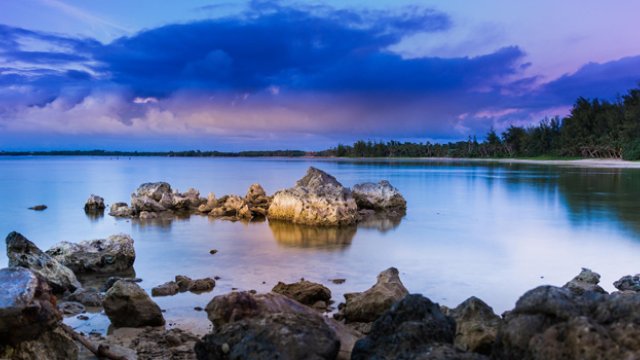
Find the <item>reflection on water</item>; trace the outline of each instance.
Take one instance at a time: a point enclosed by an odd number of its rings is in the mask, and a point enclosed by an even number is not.
[[[356,226],[334,227],[317,227],[270,220],[269,227],[274,237],[278,244],[287,247],[316,248],[334,250],[342,250],[350,245],[356,233]]]
[[[361,214],[361,219],[358,223],[357,227],[365,229],[374,229],[384,233],[394,229],[398,227],[406,213],[405,211],[378,211],[376,212],[372,211],[362,215]]]
[[[89,220],[93,222],[97,222],[101,220],[104,216],[104,210],[100,211],[85,211],[86,216]]]

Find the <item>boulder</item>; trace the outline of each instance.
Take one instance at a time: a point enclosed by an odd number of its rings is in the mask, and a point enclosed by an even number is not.
[[[118,202],[111,205],[109,215],[116,217],[131,217],[133,213],[132,209],[129,207],[127,203],[122,202]]]
[[[267,215],[269,207],[271,202],[271,198],[267,196],[265,191],[260,184],[255,184],[251,185],[247,191],[244,199],[248,206],[252,216],[257,217],[264,217]]]
[[[344,318],[346,322],[373,322],[385,312],[390,309],[393,304],[401,300],[409,293],[402,283],[399,277],[399,273],[397,269],[392,267],[380,273],[377,278],[377,283],[369,289],[360,293],[351,293],[345,294],[346,303],[339,314]]]
[[[180,292],[185,292],[189,290],[193,282],[194,281],[190,278],[186,276],[182,275],[176,275],[175,278],[175,282],[178,286]]]
[[[293,299],[303,304],[311,306],[320,301],[327,303],[331,298],[331,291],[326,287],[320,284],[304,280],[295,283],[287,284],[280,282],[272,289],[273,292],[278,293]]]
[[[252,217],[250,210],[244,199],[236,195],[227,195],[220,198],[217,202],[215,206],[209,214],[209,216],[216,218],[222,218],[228,220],[250,220]]]
[[[176,192],[173,196],[173,202],[170,208],[176,211],[190,211],[198,208],[202,203],[199,191],[195,189],[191,188],[184,193],[180,193]]]
[[[587,291],[593,291],[601,293],[606,293],[606,291],[598,285],[600,279],[600,275],[586,268],[582,268],[581,272],[570,281],[563,286],[576,294],[581,295]]]
[[[165,323],[160,307],[155,303],[151,299],[144,290],[135,283],[126,281],[118,280],[107,292],[103,304],[105,312],[112,324],[117,327],[163,326]]]
[[[406,201],[399,191],[386,180],[383,180],[378,183],[363,183],[353,186],[352,191],[352,195],[356,202],[359,209],[387,210],[388,209],[406,209]]]
[[[288,221],[300,224],[328,226],[350,225],[356,223],[358,216],[356,203],[349,189],[345,188],[332,176],[311,166],[304,177],[298,181],[294,187],[276,192],[269,207],[268,214],[269,219]]]
[[[202,278],[204,279],[199,279],[193,280],[189,287],[189,291],[196,293],[200,293],[212,291],[215,286],[215,280],[211,278]]]
[[[97,195],[91,194],[84,206],[84,208],[85,212],[90,213],[96,213],[104,211],[105,207],[104,200],[103,198]]]
[[[86,289],[82,288],[81,289],[77,289],[72,293],[65,297],[65,300],[70,301],[78,302],[85,306],[94,307],[101,307],[104,299],[104,295],[100,292],[95,289],[91,288]]]
[[[6,237],[8,264],[11,268],[17,266],[28,268],[47,281],[55,293],[63,293],[68,290],[72,292],[81,286],[72,270],[62,264],[41,250],[32,242],[19,233],[12,232]]]
[[[640,292],[640,273],[632,276],[630,275],[623,276],[623,277],[613,283],[614,287],[621,291],[631,291]]]
[[[479,355],[463,353],[452,346],[455,332],[455,321],[441,312],[439,306],[421,295],[408,295],[393,306],[378,319],[374,322],[370,333],[364,338],[357,341],[352,352],[352,360],[367,359],[472,359],[483,358]]]
[[[58,328],[45,332],[35,339],[21,342],[5,350],[11,355],[5,356],[0,352],[0,358],[10,358],[13,360],[25,360],[44,359],[59,360],[78,359],[78,346],[73,339],[62,330]]]
[[[156,182],[152,183],[144,183],[139,186],[134,194],[132,194],[132,198],[146,197],[157,202],[160,202],[163,196],[172,195],[172,190],[171,185],[165,182]]]
[[[216,206],[217,202],[216,198],[214,193],[209,193],[207,197],[206,202],[203,202],[198,208],[198,212],[203,213],[209,213]]]
[[[179,292],[179,288],[177,284],[173,281],[171,281],[164,284],[152,288],[151,292],[152,296],[156,297],[161,296],[169,296],[177,294]]]
[[[133,265],[135,258],[134,241],[129,235],[123,234],[109,236],[107,239],[101,239],[84,241],[77,243],[61,242],[45,252],[76,273],[108,273],[125,271],[130,269]]]
[[[461,350],[474,352],[489,355],[495,342],[501,318],[494,313],[492,308],[481,300],[475,297],[470,297],[448,313],[455,320],[456,326],[454,345]]]

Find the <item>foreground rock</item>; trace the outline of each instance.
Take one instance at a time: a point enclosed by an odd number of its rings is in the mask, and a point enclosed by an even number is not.
[[[28,268],[47,281],[55,293],[64,293],[66,290],[72,292],[81,286],[72,270],[62,264],[41,250],[33,243],[17,232],[12,232],[6,238],[8,262],[9,267],[21,267]]]
[[[111,273],[129,270],[133,265],[135,258],[134,241],[129,235],[121,234],[111,236],[106,239],[101,239],[85,241],[79,243],[61,242],[45,252],[76,273]]]
[[[104,211],[105,209],[104,198],[101,197],[97,195],[91,194],[84,206],[84,211],[87,213],[99,213]]]
[[[247,358],[270,359],[276,358],[287,359],[333,359],[339,354],[339,358],[349,358],[352,347],[359,335],[337,322],[321,316],[318,312],[278,293],[256,294],[245,292],[235,292],[215,297],[206,307],[209,320],[214,324],[214,332],[204,338],[195,348],[200,359],[242,359]]]
[[[501,318],[494,313],[492,308],[481,300],[475,297],[471,297],[449,312],[449,315],[455,320],[456,326],[454,345],[461,350],[474,352],[489,355],[494,345],[501,320]]]
[[[146,292],[135,283],[126,281],[118,280],[107,292],[103,304],[105,312],[115,327],[128,327],[159,326],[164,325],[165,321],[160,308],[157,304],[153,302]]]
[[[352,359],[356,360],[365,359],[484,359],[481,355],[463,352],[454,348],[453,343],[455,328],[454,320],[441,312],[439,306],[421,295],[409,295],[395,304],[377,320],[373,324],[371,331],[367,337],[357,341],[352,353]]]
[[[600,293],[606,293],[606,291],[601,287],[598,284],[600,280],[600,275],[586,268],[582,268],[581,272],[579,274],[566,284],[563,287],[568,289],[578,295],[582,295],[584,293],[588,291],[592,291]]]
[[[372,288],[360,293],[351,293],[345,294],[346,303],[338,316],[344,318],[346,322],[373,322],[385,312],[390,309],[393,304],[401,300],[408,294],[408,290],[404,286],[399,277],[399,273],[397,269],[392,267],[380,273],[377,278],[377,282]]]
[[[267,195],[265,191],[261,185],[256,183],[251,185],[247,191],[244,199],[253,217],[266,217],[268,212],[269,207],[271,202],[271,198]]]
[[[303,304],[311,306],[321,302],[328,303],[331,298],[331,291],[326,287],[320,284],[304,280],[295,283],[287,284],[280,282],[272,289],[273,292],[278,293],[293,299]]]
[[[352,193],[359,209],[388,210],[393,209],[402,210],[406,210],[406,201],[399,191],[386,180],[383,180],[378,183],[364,183],[353,186]]]
[[[268,215],[269,219],[288,221],[300,224],[328,226],[347,225],[354,224],[358,218],[356,202],[353,198],[349,189],[345,188],[332,176],[311,166],[304,177],[296,182],[294,187],[276,192],[269,208]]]

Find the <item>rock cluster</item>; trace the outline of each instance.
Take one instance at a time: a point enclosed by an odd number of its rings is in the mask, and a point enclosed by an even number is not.
[[[99,239],[87,241],[83,241],[78,243],[62,242],[47,250],[46,253],[59,262],[69,268],[75,273],[110,273],[126,271],[132,268],[135,258],[134,241],[129,235],[123,234],[109,236],[107,239]]]
[[[184,292],[188,291],[196,293],[210,292],[215,286],[215,280],[211,278],[205,278],[193,280],[187,276],[177,275],[174,281],[170,281],[156,287],[152,288],[152,296],[168,296],[177,294],[179,292]]]
[[[170,217],[177,213],[190,213],[196,211],[200,205],[204,204],[207,200],[200,197],[200,193],[194,189],[190,189],[183,193],[177,191],[172,189],[170,184],[163,182],[156,182],[154,183],[145,183],[139,186],[135,193],[131,194],[131,205],[129,206],[125,203],[119,202],[112,205],[110,211],[110,215],[118,217],[137,217],[143,219],[149,219],[161,217]]]

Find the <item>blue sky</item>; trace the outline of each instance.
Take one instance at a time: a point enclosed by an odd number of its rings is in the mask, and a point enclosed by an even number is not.
[[[577,96],[614,98],[640,82],[640,43],[634,38],[640,27],[636,19],[640,6],[636,1],[555,1],[517,2],[504,0],[470,1],[340,1],[306,2],[266,1],[239,2],[231,1],[137,1],[133,7],[129,1],[24,0],[0,2],[0,150],[121,148],[129,150],[198,149],[232,150],[290,148],[313,150],[361,139],[383,140],[446,141],[484,135],[489,128],[503,129],[510,124],[528,125],[548,116],[565,115]]]

